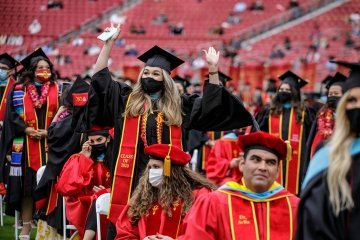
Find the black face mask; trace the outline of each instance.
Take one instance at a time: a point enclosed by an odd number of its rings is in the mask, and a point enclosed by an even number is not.
[[[291,93],[287,92],[279,92],[277,96],[278,96],[278,98],[281,103],[285,103],[291,101],[292,95],[291,97]]]
[[[358,136],[360,133],[360,120],[359,122],[360,116],[360,108],[356,108],[352,109],[346,110],[346,114],[348,119],[350,123],[350,128],[351,132],[356,133]]]
[[[157,81],[154,79],[150,77],[146,77],[148,78],[141,78],[141,83],[143,90],[147,93],[153,93],[158,92],[164,88],[164,82],[162,81]]]
[[[91,154],[90,158],[96,160],[97,160],[97,159],[101,154],[105,154],[106,150],[106,144],[104,143],[100,144],[91,145],[92,151],[91,149]]]
[[[330,96],[332,97],[328,97],[327,100],[327,105],[332,108],[336,108],[339,100],[341,98],[337,96]]]

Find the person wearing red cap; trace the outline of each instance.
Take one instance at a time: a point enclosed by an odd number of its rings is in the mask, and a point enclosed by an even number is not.
[[[36,185],[36,172],[41,166],[45,165],[48,158],[47,147],[47,130],[53,119],[58,108],[58,87],[56,81],[56,75],[52,63],[42,50],[39,48],[21,61],[23,68],[19,80],[14,86],[8,98],[2,134],[2,138],[0,141],[0,172],[3,172],[3,168],[4,164],[7,160],[5,154],[11,153],[9,176],[7,204],[11,205],[11,209],[21,210],[21,216],[23,223],[23,227],[20,234],[20,239],[29,239],[31,228],[31,222],[33,217],[34,192]],[[12,215],[15,213],[8,213]]]
[[[102,108],[96,111],[96,115],[105,125],[114,126],[114,157],[111,161],[113,166],[111,173],[113,179],[109,217],[111,221],[112,234],[108,239],[112,239],[114,231],[114,225],[122,210],[127,204],[131,195],[137,184],[139,177],[146,167],[148,160],[144,152],[144,148],[153,144],[171,144],[180,148],[186,148],[186,142],[188,131],[193,128],[202,131],[213,130],[229,130],[251,125],[252,117],[243,106],[239,100],[219,84],[218,66],[219,54],[212,46],[203,52],[208,63],[210,78],[204,85],[204,93],[202,98],[197,94],[184,94],[180,95],[174,81],[171,77],[171,71],[183,63],[181,59],[157,46],[152,47],[137,58],[146,64],[139,74],[138,80],[133,89],[124,84],[112,81],[110,72],[108,68],[108,61],[112,47],[120,32],[120,26],[116,26],[116,33],[104,45],[95,65],[95,73],[92,78],[92,86]],[[122,191],[115,191],[121,187]]]
[[[284,189],[276,180],[279,173],[280,162],[289,160],[291,153],[291,149],[290,145],[279,138],[264,132],[256,132],[246,135],[239,136],[239,143],[241,148],[245,150],[244,157],[240,162],[239,166],[240,170],[243,174],[243,178],[238,182],[228,182],[215,191],[199,197],[190,211],[184,224],[186,231],[179,239],[195,239],[207,240],[214,239],[252,239],[293,239],[296,231],[296,220],[297,208],[299,200],[295,195]]]
[[[241,159],[241,149],[237,143],[237,139],[240,132],[236,130],[229,132],[221,138],[215,141],[215,143],[209,154],[206,164],[206,177],[210,180],[217,184],[218,186],[222,186],[226,182],[231,180],[236,181],[241,179],[242,175],[238,168],[239,162]]]
[[[145,152],[149,157],[149,161],[146,169],[139,182],[128,204],[117,221],[116,227],[117,233],[116,239],[120,240],[135,239],[176,239],[184,230],[182,227],[182,222],[197,197],[210,191],[216,188],[216,186],[200,175],[190,170],[186,165],[192,157],[177,147],[167,144],[155,144],[145,148]]]
[[[85,228],[92,231],[87,233],[94,237],[96,230],[96,223],[94,227],[88,228],[85,226],[93,201],[100,195],[108,191],[111,183],[110,174],[107,165],[107,160],[109,156],[107,149],[110,142],[109,129],[111,129],[97,126],[93,126],[88,132],[88,140],[82,145],[82,149],[80,153],[72,155],[65,164],[59,176],[56,189],[61,195],[66,197],[67,220],[75,226],[78,231],[81,238],[88,239],[86,235]]]

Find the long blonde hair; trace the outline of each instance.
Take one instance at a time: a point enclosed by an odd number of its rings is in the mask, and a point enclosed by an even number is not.
[[[350,153],[350,148],[356,136],[350,131],[349,121],[346,115],[346,108],[347,100],[349,96],[349,91],[342,96],[339,102],[336,112],[336,120],[334,133],[329,143],[330,151],[330,159],[327,178],[330,202],[332,206],[334,214],[338,216],[340,212],[345,209],[351,209],[354,205],[350,185],[347,180],[347,176],[352,164],[352,159]]]
[[[173,125],[181,126],[182,122],[181,98],[177,88],[172,78],[166,71],[162,69],[162,71],[164,82],[164,89],[162,90],[160,98],[157,101],[157,110],[163,113],[165,118],[165,122],[168,126]],[[128,104],[124,112],[124,116],[128,116],[135,117],[147,113],[153,112],[153,107],[150,96],[146,93],[144,91],[141,85],[141,81],[140,80],[143,74],[145,68],[143,68],[140,73],[136,84],[131,95],[131,100]]]

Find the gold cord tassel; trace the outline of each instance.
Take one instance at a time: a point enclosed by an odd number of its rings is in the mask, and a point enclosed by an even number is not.
[[[292,158],[292,147],[289,140],[287,140],[285,141],[287,148],[287,150],[286,161],[290,161]]]
[[[164,160],[164,176],[170,177],[171,169],[171,162],[170,157],[171,156],[167,155]]]

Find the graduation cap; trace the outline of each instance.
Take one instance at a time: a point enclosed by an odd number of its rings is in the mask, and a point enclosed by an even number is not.
[[[7,65],[10,69],[14,68],[20,64],[20,63],[8,54],[6,53],[4,53],[0,55],[0,63],[3,64]]]
[[[186,153],[179,148],[170,144],[153,144],[144,148],[145,153],[153,158],[158,159],[162,161],[164,161],[164,176],[168,176],[169,178],[171,171],[171,164],[173,164],[183,166],[187,164],[190,161],[191,157],[188,153]]]
[[[22,60],[19,62],[25,67],[19,71],[27,70],[30,67],[31,61],[33,58],[38,57],[43,57],[49,60],[50,62],[50,59],[48,57],[41,48],[39,48],[37,49]]]
[[[360,63],[354,63],[342,61],[330,61],[330,62],[338,64],[351,69],[351,71],[344,84],[344,91],[348,91],[348,90],[353,88],[360,87]]]
[[[291,160],[292,152],[291,144],[287,141],[285,141],[278,137],[262,131],[258,131],[246,135],[242,135],[238,136],[238,143],[241,149],[245,150],[258,149],[262,149],[273,153],[278,156],[279,160]]]
[[[192,84],[185,78],[183,78],[178,75],[177,75],[172,79],[176,82],[179,83],[185,87],[183,88],[186,88],[190,86]]]
[[[330,87],[334,85],[338,85],[342,87],[343,89],[346,80],[346,76],[338,72],[337,72],[334,77],[333,77],[327,82],[325,87],[326,89],[330,89]]]
[[[298,90],[299,90],[303,87],[309,83],[291,71],[288,71],[278,77],[280,78],[278,79],[282,80],[283,83],[287,83],[292,86]]]
[[[223,86],[226,86],[226,82],[231,81],[232,79],[231,77],[220,71],[218,71],[219,80],[222,82]],[[207,74],[206,77],[209,78],[209,74]]]
[[[159,67],[165,70],[170,73],[170,71],[181,65],[184,61],[175,56],[156,45],[138,57],[138,59],[145,63],[145,66],[158,67]]]

